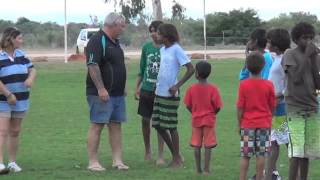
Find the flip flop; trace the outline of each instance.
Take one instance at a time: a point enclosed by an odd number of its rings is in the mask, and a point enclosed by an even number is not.
[[[129,168],[129,167],[123,164],[120,164],[116,165],[112,165],[112,167],[118,170],[128,170]]]
[[[99,172],[107,170],[103,167],[101,166],[100,166],[89,166],[86,168],[90,171],[92,171]]]

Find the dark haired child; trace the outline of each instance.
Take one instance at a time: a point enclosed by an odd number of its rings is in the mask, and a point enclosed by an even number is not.
[[[247,57],[247,67],[251,74],[249,78],[241,81],[239,87],[237,104],[238,126],[241,139],[240,145],[241,149],[240,172],[240,180],[246,180],[250,158],[256,155],[256,180],[262,180],[265,161],[265,157],[269,156],[270,140],[270,134],[272,119],[272,113],[275,107],[276,101],[273,84],[269,81],[261,78],[260,74],[265,64],[263,55],[259,52],[252,52]]]
[[[271,29],[267,34],[268,44],[270,52],[274,53],[272,66],[271,66],[268,79],[272,82],[275,88],[275,93],[277,100],[277,105],[275,110],[273,114],[273,119],[271,133],[271,148],[270,157],[268,158],[268,162],[266,166],[266,179],[279,179],[280,177],[279,173],[276,168],[276,164],[279,154],[280,145],[283,144],[288,145],[288,127],[286,119],[286,111],[284,98],[285,82],[285,74],[281,64],[283,57],[284,52],[289,48],[291,42],[289,32],[285,29],[278,28],[276,29]]]
[[[169,148],[172,155],[172,162],[170,163],[170,167],[177,168],[183,166],[183,159],[180,153],[179,146],[179,137],[177,127],[178,119],[178,115],[177,111],[179,106],[180,99],[179,94],[179,88],[191,77],[194,72],[194,69],[191,61],[178,43],[179,41],[179,36],[177,31],[174,25],[170,24],[163,24],[159,26],[158,31],[157,37],[160,43],[164,45],[160,50],[160,56],[161,58],[159,71],[156,85],[155,98],[152,116],[152,125],[157,131],[161,136]],[[187,70],[183,77],[178,81],[177,77],[179,73],[182,66],[185,66]]]
[[[222,102],[218,88],[214,85],[207,82],[207,79],[211,72],[211,65],[205,61],[201,61],[196,64],[196,70],[195,75],[199,83],[192,84],[188,89],[185,96],[184,101],[185,105],[192,115],[192,135],[190,143],[191,146],[194,147],[194,155],[196,164],[196,168],[198,173],[208,175],[210,171],[211,149],[217,146],[216,133],[215,129],[216,125],[216,116],[222,107]],[[204,168],[202,171],[201,162],[201,151],[202,145],[205,149],[204,164]]]
[[[283,58],[282,65],[285,71],[286,79],[285,100],[287,111],[287,117],[289,132],[289,138],[288,155],[290,159],[289,172],[289,180],[296,180],[298,175],[298,170],[300,167],[300,179],[306,180],[308,175],[309,158],[320,158],[320,118],[318,110],[319,104],[318,105],[316,90],[320,88],[319,66],[320,58],[318,54],[319,50],[313,42],[315,35],[315,29],[311,24],[302,22],[294,26],[291,32],[291,36],[293,41],[298,47],[286,51]]]
[[[156,86],[157,76],[159,71],[160,65],[160,49],[161,45],[157,39],[157,33],[158,27],[164,22],[160,21],[152,21],[148,29],[149,29],[150,34],[152,41],[148,42],[143,45],[140,62],[140,71],[137,78],[136,87],[136,91],[135,96],[138,101],[139,99],[138,113],[142,118],[142,131],[145,148],[144,160],[152,160],[151,150],[150,139],[151,118],[153,109],[153,105],[155,97],[154,91]],[[165,163],[163,155],[163,151],[164,141],[158,133],[158,157],[156,161],[156,165],[161,165]]]
[[[256,28],[250,35],[248,43],[247,41],[246,50],[246,54],[247,54],[251,51],[258,51],[262,53],[264,57],[265,64],[262,70],[261,71],[261,78],[264,79],[268,79],[269,73],[269,71],[272,65],[272,57],[270,53],[266,49],[267,41],[266,34],[266,30],[260,28]],[[250,74],[250,73],[247,67],[247,63],[245,63],[245,65],[243,69],[241,69],[239,77],[240,80],[243,80],[249,78]]]

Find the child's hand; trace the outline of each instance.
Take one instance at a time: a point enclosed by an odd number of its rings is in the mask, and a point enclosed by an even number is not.
[[[175,96],[178,90],[178,87],[175,85],[173,86],[169,89],[170,94],[173,96]]]
[[[140,96],[140,90],[138,89],[137,88],[135,93],[134,97],[135,95],[135,100],[139,100]]]
[[[318,54],[319,52],[320,54],[320,50],[319,49],[314,43],[310,42],[311,43],[308,43],[305,50],[305,54],[309,57],[311,57]]]

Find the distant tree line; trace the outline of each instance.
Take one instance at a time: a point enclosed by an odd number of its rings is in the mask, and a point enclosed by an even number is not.
[[[268,29],[278,27],[284,28],[290,30],[297,23],[301,21],[308,22],[314,25],[318,35],[320,32],[320,22],[316,15],[303,12],[294,12],[287,14],[282,14],[268,21],[262,21],[255,10],[251,9],[240,9],[227,12],[217,12],[207,15],[207,44],[213,46],[217,44],[232,44],[241,45],[245,43],[251,31],[258,27],[260,27]],[[0,20],[0,32],[3,32],[4,29],[9,26],[14,26],[20,29],[24,35],[25,47],[30,48],[62,48],[64,45],[64,27],[54,22],[49,22],[41,23],[30,20],[24,17],[20,17],[16,22]],[[203,19],[168,18],[164,18],[164,21],[175,24],[181,36],[181,43],[185,45],[203,45]],[[127,27],[120,40],[123,45],[135,48],[140,48],[145,41],[149,39],[148,28],[151,18],[144,15],[140,15]],[[68,23],[68,45],[70,48],[75,46],[80,29],[89,27],[93,25],[83,23]]]

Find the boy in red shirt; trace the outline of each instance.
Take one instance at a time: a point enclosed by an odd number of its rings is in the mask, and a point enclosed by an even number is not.
[[[188,109],[192,114],[192,135],[190,144],[195,150],[194,154],[196,163],[197,171],[200,174],[202,174],[201,161],[201,148],[203,144],[205,148],[205,159],[204,170],[203,174],[208,175],[211,155],[211,149],[217,146],[215,131],[216,115],[220,110],[222,106],[222,103],[218,88],[214,85],[207,82],[207,78],[210,74],[211,70],[211,65],[205,61],[201,61],[196,64],[196,71],[195,75],[199,82],[190,86],[186,92],[184,102]]]
[[[252,52],[247,58],[247,67],[251,74],[250,78],[245,80],[241,81],[239,86],[237,106],[239,127],[240,131],[241,141],[240,143],[241,147],[240,174],[240,180],[247,180],[247,173],[249,165],[249,161],[252,156],[256,155],[256,180],[263,180],[263,172],[265,161],[265,157],[269,155],[270,145],[270,133],[272,121],[272,113],[276,105],[276,99],[273,85],[271,81],[264,80],[260,77],[260,73],[264,65],[264,59],[261,53],[257,52]]]

